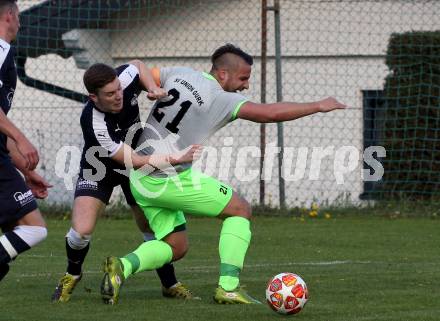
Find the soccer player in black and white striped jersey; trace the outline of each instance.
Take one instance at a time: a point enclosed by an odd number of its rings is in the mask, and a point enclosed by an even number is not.
[[[131,208],[138,226],[144,235],[144,242],[154,239],[145,216],[136,203],[130,191],[128,174],[123,173],[128,171],[124,156],[130,155],[132,163],[127,166],[137,168],[154,163],[152,157],[139,155],[134,152],[138,138],[135,129],[141,129],[138,103],[137,99],[142,90],[147,91],[149,99],[158,99],[166,96],[166,92],[155,84],[151,72],[141,61],[136,60],[115,69],[104,64],[95,64],[84,73],[84,84],[89,94],[89,101],[85,104],[80,120],[84,141],[84,146],[80,166],[80,171],[76,186],[72,215],[72,226],[66,236],[66,249],[68,261],[67,271],[60,280],[52,296],[53,302],[66,302],[70,300],[71,294],[82,276],[82,266],[88,251],[91,237],[98,217],[108,203],[114,187],[121,186],[127,202]],[[190,291],[177,281],[172,264],[167,264],[156,270],[163,285],[162,292],[164,296],[189,299],[193,297]],[[163,162],[177,164],[191,160],[199,154],[199,145],[193,145],[186,152],[173,155],[164,155]],[[153,166],[160,166],[161,156],[158,160]]]
[[[0,238],[0,280],[9,272],[9,263],[19,254],[33,247],[46,238],[47,232],[45,222],[37,207],[36,198],[47,198],[49,184],[35,172],[39,159],[38,151],[26,137],[6,116],[10,110],[16,86],[17,76],[14,60],[14,50],[9,43],[15,39],[19,26],[19,10],[15,0],[0,0],[0,204],[1,208],[0,215],[0,226],[4,234]],[[17,170],[23,174],[24,180]]]

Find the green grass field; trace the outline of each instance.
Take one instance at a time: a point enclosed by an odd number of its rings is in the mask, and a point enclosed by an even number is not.
[[[85,265],[85,275],[68,304],[52,304],[49,299],[58,279],[65,270],[64,237],[70,221],[49,220],[49,237],[42,245],[23,255],[14,262],[10,273],[0,284],[0,294],[1,320],[184,320],[276,320],[287,318],[298,320],[338,321],[347,320],[424,320],[440,320],[440,220],[414,218],[390,219],[378,217],[357,217],[331,218],[329,220],[258,217],[253,220],[253,239],[249,250],[241,280],[251,294],[263,301],[266,283],[270,277],[280,272],[288,271],[300,274],[307,282],[310,292],[310,299],[304,311],[295,316],[284,317],[276,314],[265,305],[257,306],[224,306],[213,303],[212,296],[217,279],[219,261],[217,251],[218,237],[221,225],[220,221],[209,219],[190,219],[188,223],[190,242],[190,250],[186,257],[175,265],[179,279],[189,286],[203,300],[188,302],[162,298],[160,291],[160,284],[154,272],[143,272],[129,279],[124,285],[118,306],[107,306],[102,304],[99,294],[101,260],[108,255],[123,255],[135,248],[141,239],[132,220],[119,220],[103,219],[98,224]]]

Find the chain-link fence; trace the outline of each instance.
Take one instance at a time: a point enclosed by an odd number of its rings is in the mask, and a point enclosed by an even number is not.
[[[314,115],[284,124],[284,165],[281,170],[285,183],[285,202],[287,206],[306,204],[315,201],[320,203],[357,202],[364,196],[374,196],[381,181],[375,182],[375,174],[380,174],[384,159],[380,149],[363,153],[367,147],[379,145],[376,110],[383,106],[385,77],[391,72],[385,63],[389,39],[393,33],[439,30],[440,23],[437,18],[440,8],[439,1],[393,1],[267,0],[267,11],[262,10],[265,0],[181,0],[157,1],[153,0],[83,1],[30,1],[19,1],[22,26],[17,43],[20,78],[10,116],[37,146],[41,157],[39,170],[55,187],[51,190],[49,202],[69,203],[74,193],[65,186],[70,180],[72,188],[75,178],[65,178],[77,170],[75,151],[80,151],[82,139],[79,123],[83,96],[82,76],[85,68],[96,62],[104,62],[115,66],[133,59],[142,59],[149,67],[188,66],[203,71],[210,71],[210,54],[218,47],[228,42],[237,45],[255,57],[250,88],[245,94],[253,101],[276,102],[276,41],[274,13],[279,9],[280,19],[282,97],[284,101],[309,102],[332,96],[350,106],[346,110]],[[276,206],[280,204],[277,146],[277,124],[267,124],[264,130],[266,160],[260,170],[260,156],[242,147],[255,146],[259,151],[262,132],[259,124],[238,120],[224,128],[206,143],[218,149],[217,158],[210,159],[208,169],[210,174],[228,182],[255,205],[262,199],[266,205]],[[140,100],[142,119],[146,119],[152,104],[142,96]],[[262,36],[267,32],[267,52],[262,51]],[[265,77],[261,77],[262,60],[267,62]],[[262,23],[267,16],[267,30]],[[262,190],[259,172],[264,180]],[[373,174],[372,181],[368,181],[368,174]],[[262,87],[266,93],[262,99]]]

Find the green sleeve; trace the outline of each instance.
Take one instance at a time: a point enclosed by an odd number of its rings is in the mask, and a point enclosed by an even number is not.
[[[243,104],[247,102],[249,100],[245,100],[240,102],[239,102],[235,108],[233,114],[232,112],[231,120],[229,121],[234,121],[237,117],[237,115]]]

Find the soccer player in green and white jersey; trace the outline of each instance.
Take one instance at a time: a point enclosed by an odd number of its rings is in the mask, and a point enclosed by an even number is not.
[[[135,251],[121,258],[107,257],[104,263],[104,276],[101,286],[101,292],[104,302],[114,304],[118,301],[120,287],[127,278],[136,273],[146,270],[153,270],[169,262],[177,260],[184,256],[188,248],[184,212],[204,216],[218,217],[224,220],[219,240],[220,268],[220,276],[214,299],[217,303],[259,303],[240,288],[239,276],[251,238],[250,222],[251,214],[251,206],[228,185],[192,169],[190,163],[160,169],[146,173],[141,170],[132,171],[130,177],[131,190],[137,203],[143,210],[155,234],[156,240],[141,244]],[[249,81],[253,61],[252,57],[237,47],[227,44],[217,49],[212,56],[212,68],[210,73],[200,72],[187,68],[164,68],[153,71],[156,79],[169,95],[169,99],[157,101],[149,116],[138,146],[142,153],[149,155],[158,153],[167,154],[182,150],[192,144],[200,144],[225,125],[238,118],[263,123],[288,121],[316,113],[345,108],[345,105],[330,97],[320,101],[309,103],[284,102],[269,104],[253,103],[238,92],[249,88]]]

